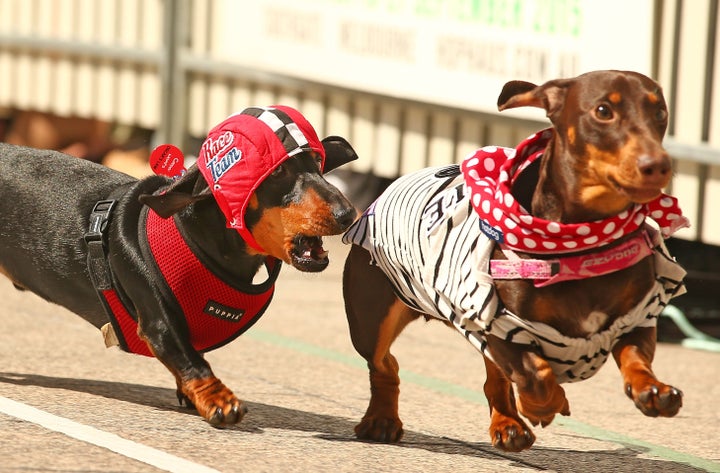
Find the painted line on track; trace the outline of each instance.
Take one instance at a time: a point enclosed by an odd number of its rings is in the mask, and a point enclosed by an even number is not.
[[[220,473],[218,470],[177,457],[168,453],[121,437],[115,434],[104,431],[49,413],[28,405],[0,396],[0,413],[39,425],[49,430],[57,432],[81,441],[107,449],[131,459],[145,463],[159,469],[175,473]]]
[[[626,447],[634,446],[648,454],[658,458],[684,464],[715,473],[720,473],[720,463],[700,457],[657,445],[594,426],[569,418],[556,418],[555,422],[560,426],[579,434],[601,440],[616,443]],[[299,340],[278,335],[258,329],[246,332],[245,336],[257,340],[350,366],[367,370],[367,363],[359,356],[351,356],[313,345]],[[446,395],[451,395],[464,400],[482,405],[487,407],[487,401],[483,393],[452,383],[435,378],[411,372],[401,369],[400,372],[403,382],[415,384]]]

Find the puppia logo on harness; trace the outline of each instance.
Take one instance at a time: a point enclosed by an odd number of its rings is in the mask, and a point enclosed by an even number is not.
[[[204,309],[204,313],[218,318],[224,320],[232,322],[238,322],[245,313],[245,310],[232,308],[218,303],[212,300],[209,300]]]

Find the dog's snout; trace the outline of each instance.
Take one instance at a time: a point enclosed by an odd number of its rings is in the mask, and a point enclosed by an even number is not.
[[[353,207],[344,207],[333,211],[333,216],[339,226],[343,229],[347,228],[354,222],[357,215],[356,209]]]
[[[656,155],[648,155],[650,154],[641,155],[638,159],[637,164],[643,180],[648,184],[658,184],[662,187],[666,184],[671,175],[671,161],[667,154],[664,153]]]

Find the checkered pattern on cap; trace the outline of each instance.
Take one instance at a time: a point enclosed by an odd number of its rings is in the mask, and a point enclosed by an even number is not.
[[[303,147],[307,147],[309,143],[306,136],[288,114],[276,108],[264,107],[251,107],[246,109],[241,113],[255,117],[264,123],[273,130],[282,143],[289,157],[304,151]]]
[[[220,208],[226,217],[228,227],[236,229],[250,246],[261,252],[266,253],[252,236],[245,224],[245,214],[251,196],[264,179],[286,160],[302,152],[315,151],[321,158],[324,167],[325,151],[314,129],[301,113],[290,107],[278,105],[269,107],[251,107],[229,117],[211,130],[201,148],[198,158],[198,168],[207,181]]]

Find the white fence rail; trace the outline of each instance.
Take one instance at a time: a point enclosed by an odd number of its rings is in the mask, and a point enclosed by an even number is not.
[[[455,162],[482,144],[513,145],[545,123],[380,95],[243,67],[235,63],[213,59],[217,40],[212,31],[223,14],[220,0],[0,0],[0,108],[45,111],[65,116],[90,117],[157,130],[158,140],[181,144],[187,136],[202,137],[210,127],[233,112],[254,104],[286,103],[302,109],[321,134],[338,134],[349,138],[362,158],[354,166],[356,170],[391,177],[425,166]],[[677,163],[672,193],[678,196],[694,225],[681,236],[720,245],[720,112],[720,46],[718,0],[655,0],[654,36],[653,75],[663,84],[672,112],[667,146]],[[237,50],[257,46],[247,43]],[[630,42],[633,32],[625,32]]]

